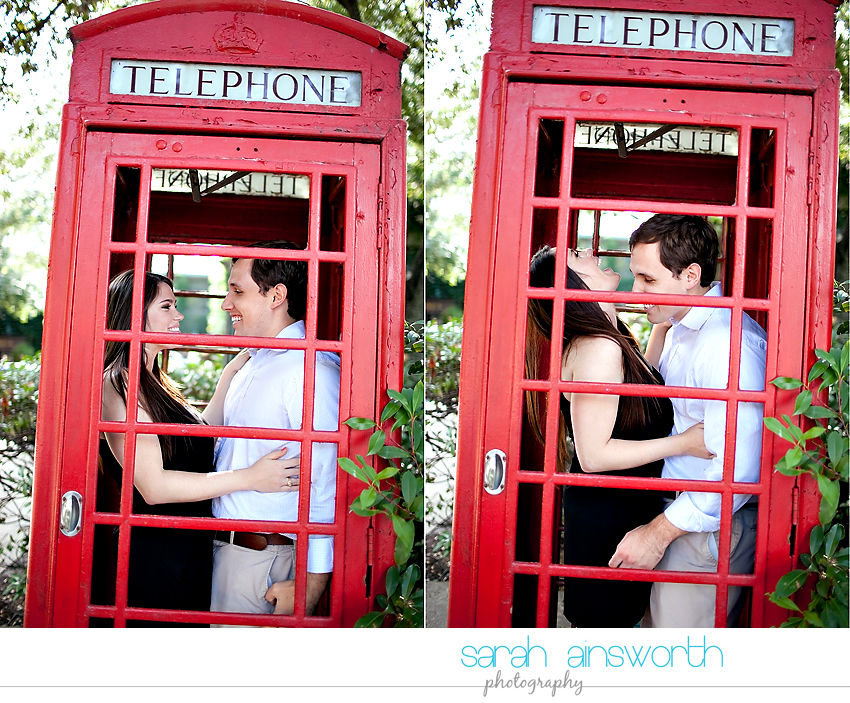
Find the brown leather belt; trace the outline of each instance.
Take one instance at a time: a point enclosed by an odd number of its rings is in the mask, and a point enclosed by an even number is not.
[[[282,534],[270,534],[250,532],[238,532],[216,531],[214,535],[214,539],[227,543],[258,551],[263,551],[270,545],[290,545],[294,544],[294,540]]]

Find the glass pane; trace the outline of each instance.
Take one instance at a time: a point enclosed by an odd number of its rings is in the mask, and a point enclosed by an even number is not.
[[[201,171],[190,169],[153,169],[148,241],[157,242],[212,243],[240,245],[285,238],[305,248],[308,242],[310,175],[233,171]],[[193,179],[197,183],[193,192]]]
[[[534,196],[543,197],[557,197],[560,193],[561,166],[563,154],[564,120],[540,119],[539,124],[535,184]]]
[[[732,205],[736,199],[738,132],[731,128],[677,125],[662,135],[642,144],[644,139],[666,125],[657,124],[598,122],[578,122],[575,131],[572,182],[572,197],[655,200]],[[619,148],[618,124],[622,127],[624,158]]]
[[[120,166],[116,168],[113,218],[111,238],[117,242],[135,242],[138,214],[141,170],[136,167]]]
[[[322,211],[321,222],[320,249],[327,251],[345,251],[346,180],[344,176],[324,175],[322,179],[321,207]]]
[[[775,170],[775,155],[776,133],[771,129],[753,129],[751,137],[750,169],[749,180],[749,205],[759,207],[772,207],[774,202]]]

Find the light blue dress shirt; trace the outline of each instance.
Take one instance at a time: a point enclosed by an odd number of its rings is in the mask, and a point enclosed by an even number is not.
[[[251,358],[233,378],[224,403],[224,426],[301,429],[304,394],[304,350],[250,349]],[[294,522],[298,519],[299,492],[262,493],[254,491],[239,491],[213,500],[213,513],[217,518],[267,520]],[[334,522],[337,469],[337,443],[315,443],[312,448],[309,522],[330,523]],[[339,431],[340,361],[337,354],[320,351],[316,353],[313,415],[313,430]],[[216,471],[247,468],[266,454],[283,447],[288,447],[285,459],[301,456],[301,443],[297,441],[235,438],[219,438],[216,447]],[[330,573],[333,568],[333,536],[309,535],[307,570],[313,573]],[[282,339],[303,339],[305,335],[304,321],[298,321],[282,330],[276,337]]]
[[[667,333],[659,367],[666,385],[716,389],[726,389],[729,378],[731,323],[731,309],[692,307],[681,321],[672,320],[673,326]],[[665,459],[662,478],[720,481],[723,473],[726,424],[726,401],[673,398],[675,435],[701,421],[705,424],[704,445],[717,456],[710,461],[690,456],[676,456]],[[746,402],[738,404],[734,478],[739,482],[757,482],[759,477],[762,442],[763,404]],[[691,532],[713,532],[720,529],[720,494],[688,491],[680,494],[665,510],[665,516],[676,527]],[[764,391],[766,364],[766,332],[744,312],[743,321],[739,388],[743,390]],[[705,296],[716,297],[722,296],[720,283],[714,282]],[[751,498],[747,495],[735,495],[733,502],[736,511]]]

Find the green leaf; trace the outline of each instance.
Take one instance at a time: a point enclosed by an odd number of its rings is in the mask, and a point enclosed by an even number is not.
[[[819,520],[822,525],[828,525],[832,520],[838,507],[839,495],[839,485],[838,481],[831,480],[819,474],[817,477],[818,486],[822,495],[819,514]]]
[[[385,422],[397,412],[401,405],[396,401],[391,401],[386,404],[381,415],[381,423]]]
[[[391,608],[388,597],[383,594],[378,594],[376,597],[376,602],[385,614],[391,612]]]
[[[817,361],[812,367],[809,374],[808,378],[808,382],[811,383],[818,378],[820,378],[822,375],[829,367],[827,363],[823,361]]]
[[[778,377],[771,381],[772,384],[783,390],[791,390],[799,388],[804,384],[798,379],[790,377]]]
[[[822,435],[826,433],[826,429],[820,426],[816,426],[811,428],[804,433],[802,437],[803,440],[813,439]]]
[[[371,485],[361,492],[359,497],[360,501],[360,506],[364,509],[373,507],[378,497],[378,493]]]
[[[397,391],[393,390],[388,390],[387,392],[389,396],[400,404],[400,406],[404,408],[409,416],[412,415],[412,409],[410,405],[410,401],[401,393]]]
[[[827,442],[828,456],[833,467],[837,467],[840,460],[843,455],[850,451],[850,446],[848,446],[848,438],[843,436],[839,431],[833,431],[828,435]]]
[[[765,426],[771,431],[778,435],[785,440],[793,443],[794,439],[790,432],[787,429],[778,419],[771,417],[766,417],[763,421]]]
[[[815,626],[820,628],[824,627],[823,623],[817,613],[809,610],[803,612],[804,619],[809,623]]]
[[[815,349],[815,354],[817,357],[825,362],[838,373],[838,365],[835,358],[828,352],[821,349]]]
[[[771,594],[770,600],[778,606],[786,609],[795,611],[800,612],[800,608],[789,598],[776,598],[774,594]]]
[[[403,459],[411,457],[408,452],[400,448],[389,445],[385,445],[378,452],[378,456],[385,459]]]
[[[835,412],[828,408],[820,406],[812,405],[804,411],[803,415],[811,419],[839,418]]]
[[[399,570],[397,566],[393,565],[388,569],[386,579],[386,591],[388,598],[394,595],[398,587],[400,578],[399,574]]]
[[[347,473],[348,473],[364,483],[369,483],[368,479],[360,466],[350,459],[346,457],[339,457],[338,462],[339,466]]]
[[[384,431],[379,429],[374,432],[371,436],[369,442],[367,454],[369,456],[377,454],[384,445],[386,439],[386,435]]]
[[[796,476],[805,473],[805,469],[795,468],[789,468],[786,462],[786,458],[783,456],[777,463],[775,469],[780,473],[787,476]]]
[[[385,615],[383,612],[373,611],[359,618],[355,623],[355,628],[378,628],[382,625]]]
[[[797,569],[790,572],[779,579],[776,587],[775,594],[777,598],[787,598],[799,589],[804,583],[806,576],[806,571]]]
[[[831,558],[833,555],[844,535],[844,530],[843,526],[839,524],[835,524],[830,530],[826,537],[824,552],[827,558]]]
[[[406,569],[402,578],[401,588],[402,590],[402,596],[406,599],[409,597],[419,579],[420,575],[419,567],[415,564],[411,564]]]
[[[343,423],[356,430],[367,430],[376,426],[376,423],[371,419],[359,417],[351,417]]]
[[[839,365],[839,369],[842,374],[848,367],[848,363],[850,363],[850,340],[847,341],[841,351]]]
[[[822,525],[816,525],[812,530],[810,536],[810,551],[811,555],[816,555],[823,544],[824,538],[824,531]]]
[[[792,469],[800,465],[805,458],[803,452],[800,448],[795,446],[788,450],[784,457],[787,469]]]
[[[817,593],[823,598],[828,598],[829,594],[830,586],[829,582],[825,579],[819,579],[815,586]]]
[[[421,414],[425,393],[423,381],[419,381],[415,386],[412,398],[412,405],[413,415]]]
[[[402,474],[401,480],[402,496],[406,505],[410,508],[417,494],[418,483],[414,474],[410,471],[407,471]]]
[[[809,390],[804,390],[798,394],[795,404],[793,415],[798,415],[803,413],[812,403],[812,392]]]
[[[394,555],[396,564],[400,566],[406,563],[412,550],[415,533],[413,521],[406,520],[399,515],[393,514],[391,517],[394,530],[397,536]]]
[[[360,496],[357,496],[352,502],[350,506],[351,511],[360,516],[365,517],[369,517],[379,513],[379,510],[363,508],[360,503]]]
[[[399,469],[396,465],[390,465],[386,467],[376,475],[376,480],[382,480],[393,477],[398,473]]]

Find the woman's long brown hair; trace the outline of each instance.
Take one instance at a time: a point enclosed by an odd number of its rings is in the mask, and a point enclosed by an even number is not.
[[[187,402],[176,385],[159,367],[158,358],[154,360],[152,371],[147,368],[143,358],[140,365],[139,403],[156,423],[168,423],[183,422],[189,424],[197,424],[203,421],[201,417]],[[133,271],[128,269],[111,280],[108,296],[107,330],[127,330],[131,329],[133,284]],[[105,344],[104,374],[127,405],[127,377],[129,366],[130,342],[110,341]],[[142,330],[146,329],[148,309],[156,300],[160,284],[165,283],[173,290],[171,279],[147,271],[145,275]],[[169,461],[174,454],[174,438],[167,435],[159,435],[164,462]],[[128,416],[131,411],[128,406]]]
[[[572,343],[579,338],[589,336],[606,337],[616,342],[622,350],[624,382],[654,384],[658,383],[641,355],[639,344],[627,326],[618,318],[616,328],[597,302],[565,300],[562,355],[566,355]],[[527,379],[537,379],[539,372],[542,346],[552,338],[553,300],[530,298],[528,304],[525,365]],[[659,399],[622,395],[619,400],[618,421],[624,431],[633,431],[645,426],[651,409],[660,412]],[[544,246],[531,257],[529,286],[540,288],[553,288],[555,273],[555,251],[548,246]],[[545,444],[542,415],[537,391],[526,391],[526,404],[529,423],[534,434],[541,443]],[[559,409],[557,468],[559,472],[565,471],[569,457],[566,424],[563,412]],[[567,267],[567,289],[590,290],[575,271]]]

